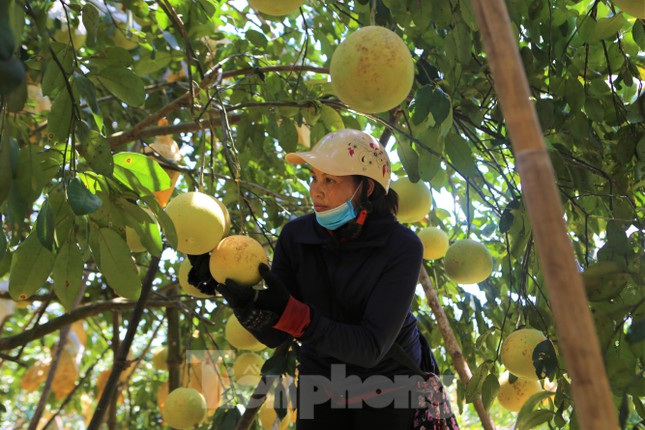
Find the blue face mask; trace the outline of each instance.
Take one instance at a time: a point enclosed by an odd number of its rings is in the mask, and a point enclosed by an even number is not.
[[[321,212],[315,211],[316,221],[323,227],[330,230],[335,230],[341,227],[350,221],[356,218],[357,215],[354,207],[351,201],[360,187],[360,185],[351,197],[344,203],[337,207]]]

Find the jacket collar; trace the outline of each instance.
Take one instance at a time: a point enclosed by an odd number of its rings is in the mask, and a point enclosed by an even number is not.
[[[370,214],[367,218],[361,234],[357,239],[341,244],[336,243],[330,231],[319,225],[315,218],[315,214],[311,213],[302,217],[303,227],[295,239],[297,243],[336,246],[345,249],[354,249],[383,246],[387,243],[390,235],[397,223],[395,217],[390,214]]]

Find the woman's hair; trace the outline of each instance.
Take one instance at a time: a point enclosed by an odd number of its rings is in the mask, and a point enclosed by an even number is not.
[[[369,212],[381,214],[382,213],[391,213],[392,215],[396,215],[398,211],[398,195],[391,187],[386,195],[385,190],[382,185],[375,181],[373,181],[374,185],[374,189],[372,193],[368,198],[368,201],[370,205]],[[368,190],[368,178],[364,176],[354,175],[358,182],[363,181],[364,190]]]

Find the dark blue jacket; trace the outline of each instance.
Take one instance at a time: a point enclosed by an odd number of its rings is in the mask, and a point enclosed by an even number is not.
[[[388,376],[409,373],[408,369],[388,357],[383,359],[393,343],[398,342],[419,364],[421,352],[416,321],[410,310],[422,262],[423,247],[417,235],[401,224],[390,214],[370,214],[359,238],[339,245],[327,230],[318,224],[313,213],[288,222],[283,228],[277,242],[271,269],[284,283],[294,297],[310,306],[312,321],[301,338],[302,346],[299,358],[301,375],[310,374],[329,376],[330,366],[335,363],[345,363],[347,375],[367,376],[376,374]],[[259,340],[274,348],[288,337],[286,333],[272,329],[255,334]]]

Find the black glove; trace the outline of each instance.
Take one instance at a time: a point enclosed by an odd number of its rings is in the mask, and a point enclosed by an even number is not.
[[[276,276],[272,274],[269,267],[264,263],[260,263],[259,268],[260,274],[265,281],[268,288],[261,290],[257,290],[252,287],[240,285],[228,278],[224,284],[217,284],[216,288],[229,303],[241,324],[249,330],[259,330],[272,326],[280,319],[289,300],[290,294],[284,285]]]
[[[234,310],[248,307],[252,302],[258,292],[258,291],[249,286],[242,286],[231,279],[226,279],[225,284],[216,284],[216,289],[226,300],[230,306]]]
[[[206,254],[194,255],[186,254],[191,264],[191,268],[188,274],[188,282],[200,290],[203,294],[215,295],[217,283],[213,278],[210,272],[209,264],[210,260],[210,253],[204,253]]]
[[[260,291],[255,301],[255,304],[257,308],[269,310],[279,315],[282,315],[291,295],[281,280],[272,273],[268,265],[261,263],[258,268],[259,272],[266,284],[267,288]]]

